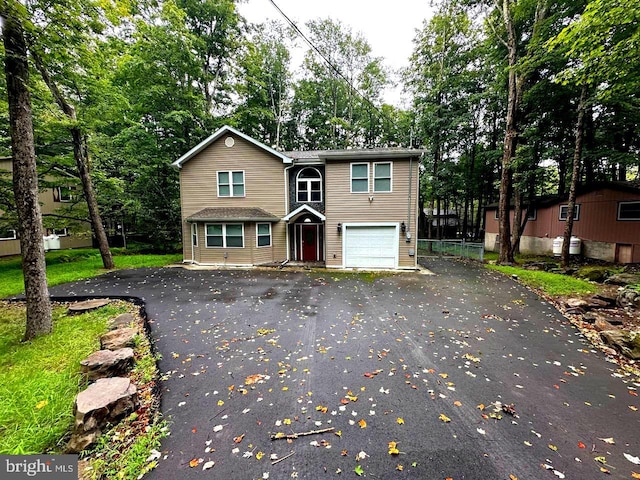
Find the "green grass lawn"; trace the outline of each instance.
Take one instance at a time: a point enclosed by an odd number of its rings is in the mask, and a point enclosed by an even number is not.
[[[553,296],[589,294],[598,292],[597,286],[590,282],[565,275],[541,271],[523,269],[509,266],[487,265],[487,268],[493,269],[509,275],[517,275],[520,281],[533,288],[539,289],[548,295]]]
[[[73,425],[72,409],[75,397],[84,385],[80,372],[79,362],[92,352],[99,349],[99,336],[107,330],[107,319],[125,311],[127,307],[123,303],[110,305],[81,315],[66,316],[66,307],[53,307],[54,326],[52,334],[39,337],[29,342],[21,343],[25,330],[26,316],[23,306],[0,302],[0,454],[35,454],[47,452],[61,452],[63,445],[58,444]]]
[[[46,253],[48,285],[52,286],[84,279],[96,276],[107,272],[102,267],[102,262],[99,251],[96,249],[53,250]],[[123,269],[149,267],[156,267],[178,262],[182,260],[182,254],[130,254],[124,249],[112,249],[115,264],[117,269]],[[24,288],[20,257],[0,258],[0,298],[4,298],[22,293]]]

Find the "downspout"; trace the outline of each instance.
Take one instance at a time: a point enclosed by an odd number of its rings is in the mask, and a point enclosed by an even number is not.
[[[195,225],[196,230],[195,234],[197,239],[198,232],[197,227],[197,223],[193,224],[190,224],[190,233],[191,253],[191,265],[195,264],[195,246],[193,240],[193,225]]]
[[[284,192],[284,205],[285,215],[289,214],[288,202],[289,198],[289,169],[293,168],[296,165],[292,164],[284,168],[283,172],[285,185]],[[287,221],[285,227],[286,249],[286,259],[285,263],[290,261],[290,243],[289,224]]]
[[[406,240],[407,244],[411,242],[411,216],[412,194],[412,184],[413,162],[413,156],[411,156],[410,159],[409,183],[408,196],[408,210],[407,223]]]

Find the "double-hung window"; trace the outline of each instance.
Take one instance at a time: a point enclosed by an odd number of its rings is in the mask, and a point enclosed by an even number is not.
[[[369,193],[369,163],[351,163],[351,193]]]
[[[373,192],[392,192],[392,166],[391,162],[385,162],[383,163],[374,163],[374,185]]]
[[[257,247],[266,247],[271,246],[271,223],[257,223]]]
[[[245,197],[245,192],[244,171],[218,171],[218,197]]]
[[[560,205],[559,212],[559,220],[562,221],[566,221],[568,216],[568,205]],[[573,220],[575,221],[579,220],[580,208],[580,204],[575,204],[574,211]]]
[[[640,201],[628,201],[624,202],[619,202],[618,207],[618,213],[617,220],[627,221],[640,220]]]
[[[198,245],[198,237],[197,224],[192,222],[191,226],[191,230],[192,246],[197,247]]]
[[[212,248],[244,248],[244,237],[243,224],[206,224],[206,246]]]

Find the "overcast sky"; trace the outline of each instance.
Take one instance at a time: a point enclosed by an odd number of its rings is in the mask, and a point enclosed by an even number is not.
[[[424,20],[430,18],[432,9],[429,5],[429,0],[319,0],[315,1],[301,0],[275,0],[275,2],[286,15],[295,22],[304,33],[309,34],[304,24],[309,20],[330,17],[350,26],[354,32],[361,32],[371,46],[375,57],[383,57],[386,66],[395,70],[406,66],[413,47],[412,41],[415,35],[415,30],[421,28]],[[260,23],[268,19],[284,20],[269,0],[249,0],[239,6],[240,13],[251,23]],[[388,102],[401,107],[401,101],[399,89],[387,91],[384,99]],[[300,48],[307,50],[307,45],[300,41]],[[300,54],[293,57],[300,58]]]

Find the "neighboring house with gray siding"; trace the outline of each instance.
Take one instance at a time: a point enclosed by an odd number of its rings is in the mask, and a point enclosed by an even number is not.
[[[416,239],[418,212],[419,162],[423,151],[412,149],[386,149],[279,152],[226,125],[173,163],[180,171],[180,182],[184,262],[206,265],[248,266],[297,262],[337,268],[416,269]]]

